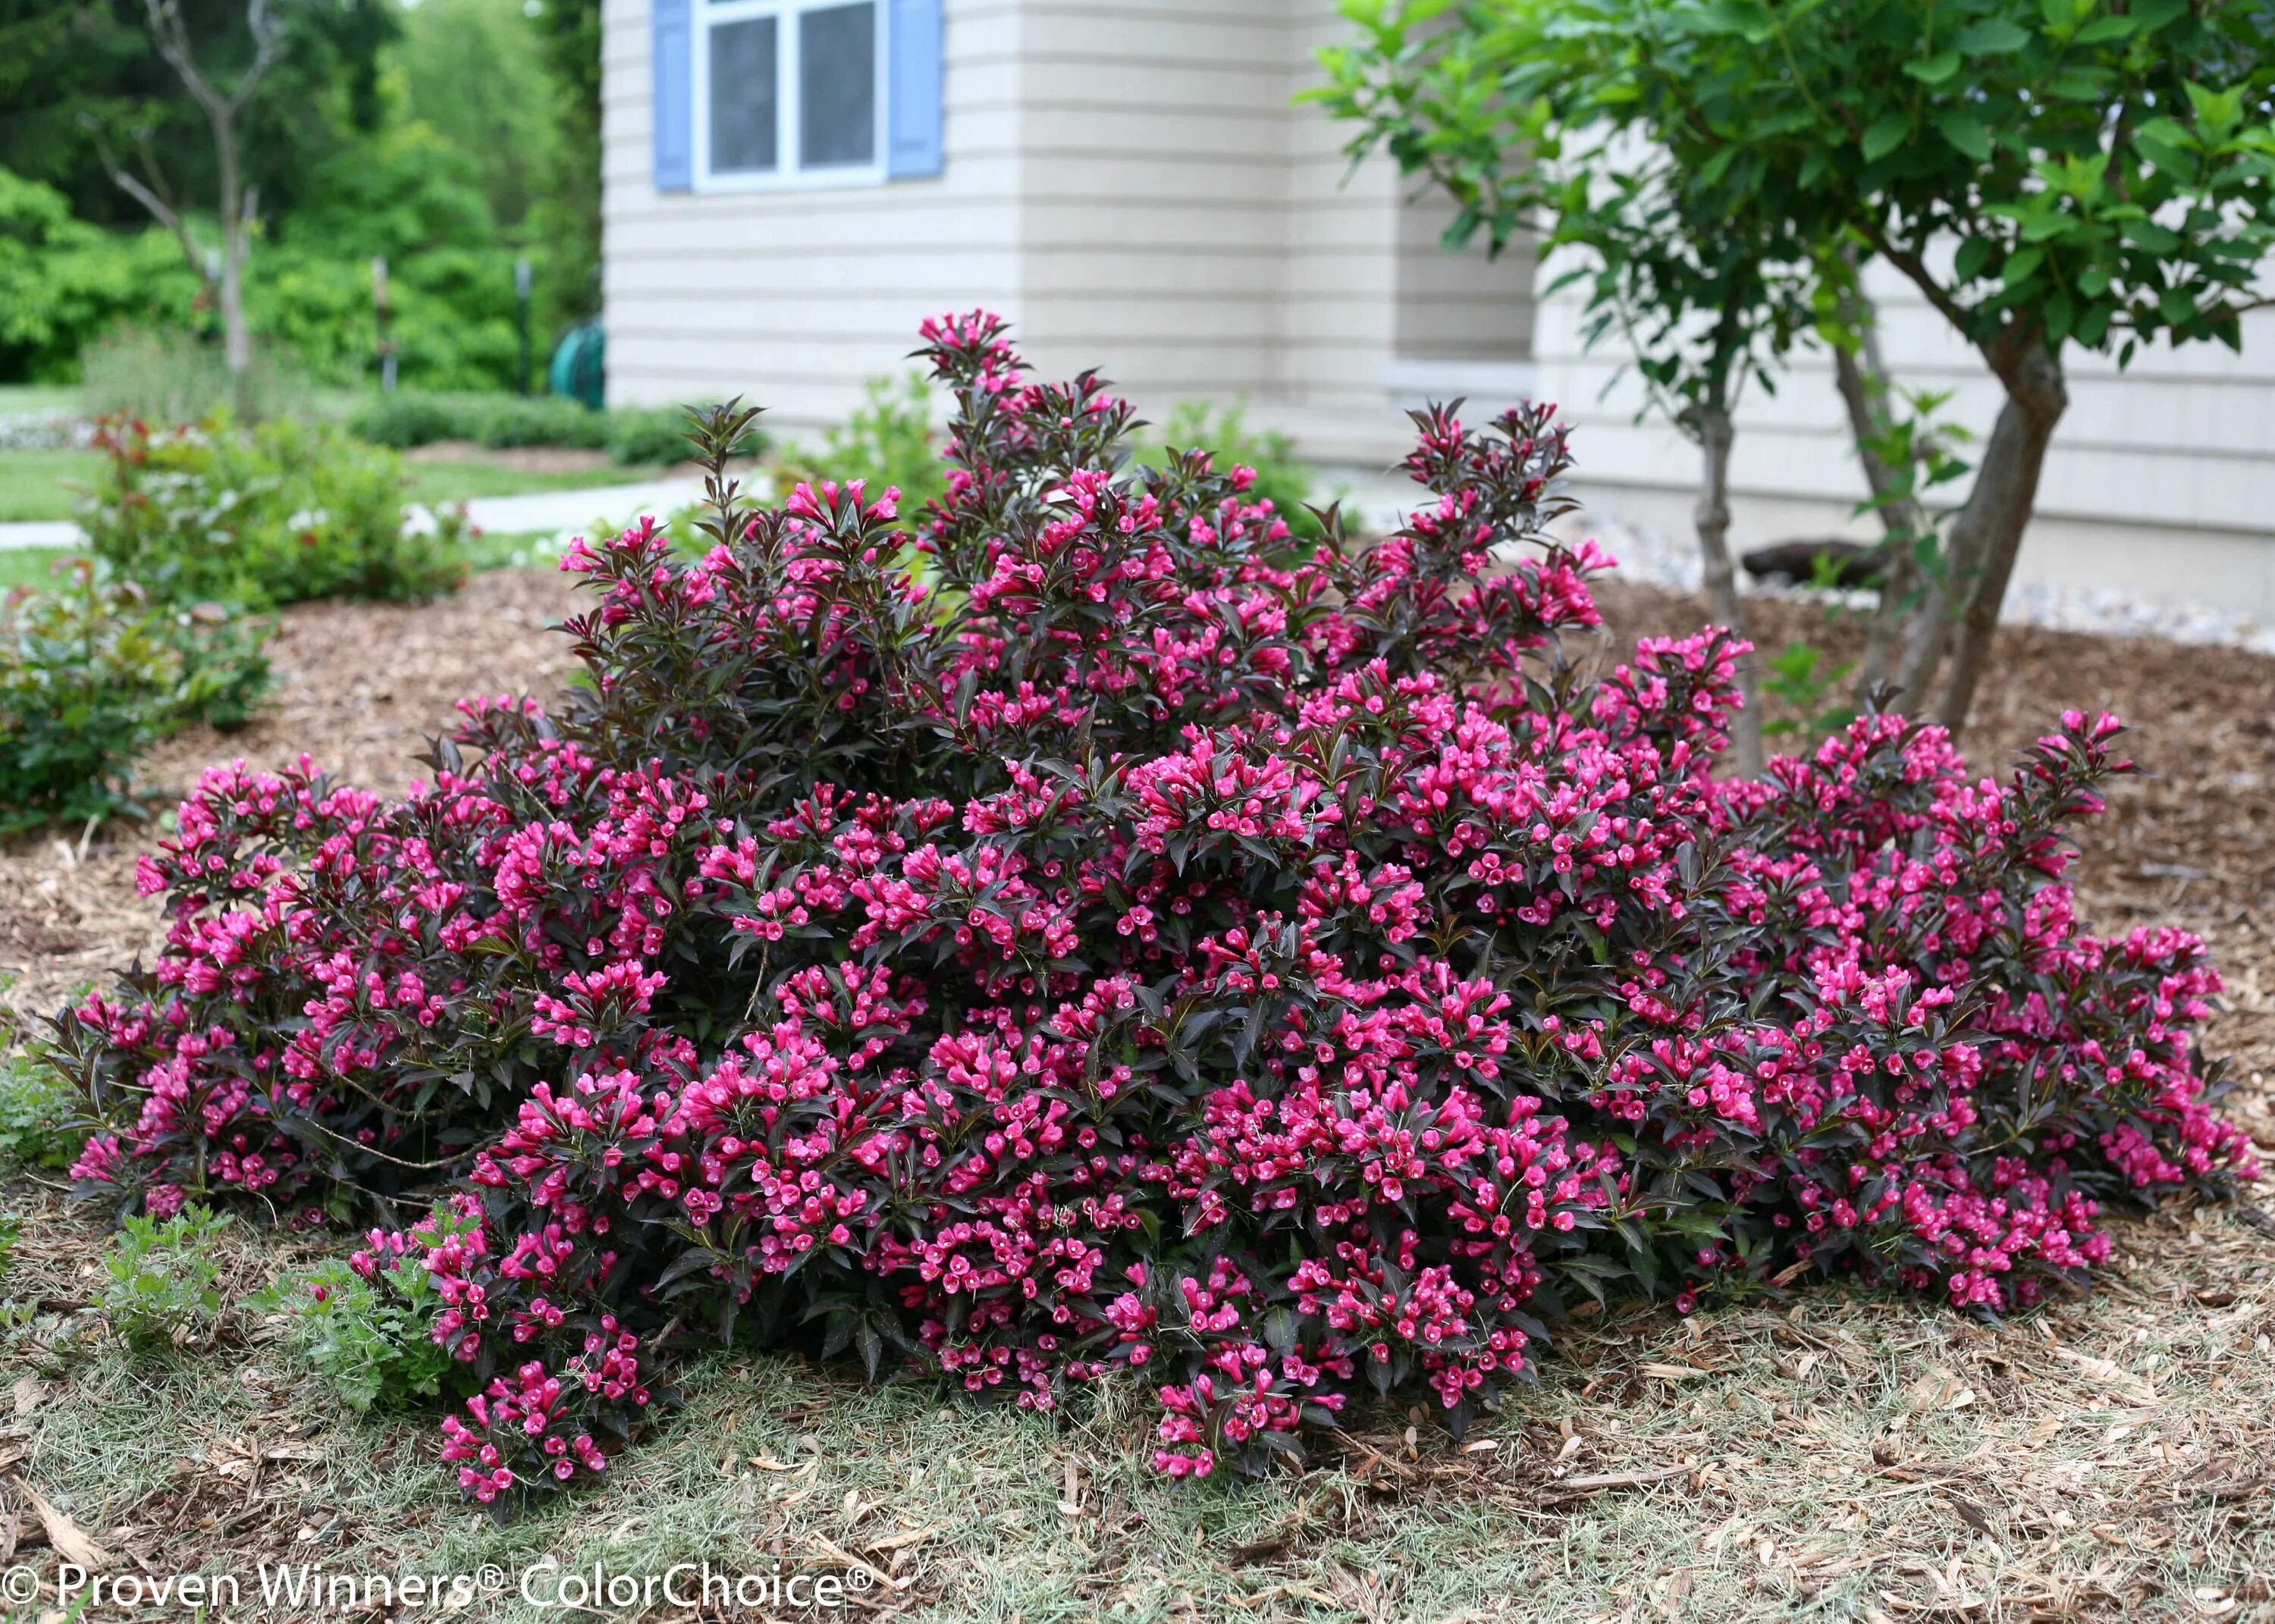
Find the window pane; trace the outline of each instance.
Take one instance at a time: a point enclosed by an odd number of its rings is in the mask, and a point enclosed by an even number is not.
[[[710,167],[714,172],[772,170],[777,165],[777,19],[764,18],[713,26],[710,32]]]
[[[800,163],[806,168],[870,164],[875,158],[875,7],[872,0],[806,11],[799,18]]]

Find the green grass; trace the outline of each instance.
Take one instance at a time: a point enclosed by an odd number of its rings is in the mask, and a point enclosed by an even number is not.
[[[66,549],[44,548],[0,548],[0,596],[19,586],[45,587],[53,582],[52,566],[70,555]]]
[[[72,517],[79,494],[70,486],[93,480],[101,462],[101,454],[91,450],[0,450],[0,523],[66,519]]]
[[[405,465],[405,500],[430,504],[549,491],[593,488],[638,482],[649,476],[649,470],[610,466],[569,472],[534,472],[501,464],[477,461],[415,462]]]
[[[44,416],[74,411],[79,407],[79,390],[73,386],[36,385],[0,385],[0,417]]]
[[[495,462],[476,461],[408,464],[404,469],[404,500],[431,504],[537,492],[598,487],[639,481],[649,473],[645,469],[612,467],[571,472],[536,472]],[[94,479],[102,456],[92,450],[0,451],[0,522],[66,520],[73,516],[79,495],[72,484],[84,484]]]

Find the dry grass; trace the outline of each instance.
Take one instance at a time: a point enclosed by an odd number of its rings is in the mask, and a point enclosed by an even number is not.
[[[1375,1414],[1317,1453],[1310,1470],[1258,1484],[1155,1481],[1138,1395],[1117,1390],[1064,1423],[956,1406],[925,1382],[873,1388],[783,1356],[713,1359],[685,1382],[687,1403],[619,1463],[612,1483],[502,1528],[459,1507],[434,1461],[431,1416],[357,1418],[292,1371],[257,1317],[232,1310],[208,1346],[138,1364],[107,1342],[87,1312],[102,1238],[98,1215],[66,1209],[52,1179],[25,1175],[8,1192],[28,1219],[8,1290],[22,1307],[0,1337],[14,1414],[0,1429],[0,1544],[51,1565],[25,1484],[104,1545],[121,1573],[316,1561],[333,1573],[517,1570],[542,1558],[641,1575],[684,1560],[845,1575],[865,1614],[942,1620],[1237,1619],[2275,1619],[2275,1223],[2250,1207],[2187,1208],[2118,1225],[2119,1255],[2092,1294],[1996,1326],[1963,1321],[1908,1300],[1823,1291],[1675,1317],[1651,1311],[1583,1318],[1561,1334],[1538,1383],[1457,1448],[1426,1417]],[[2211,1039],[2241,1082],[2233,1109],[2275,1145],[2266,1075],[2275,1069],[2275,859],[2264,789],[2275,782],[2275,662],[2221,652],[2022,632],[2009,635],[1974,741],[1987,763],[2060,704],[2107,705],[2135,721],[2153,777],[2127,786],[2086,844],[2084,913],[2105,927],[2173,919],[2215,941],[2233,990]],[[281,713],[236,740],[178,740],[158,770],[181,783],[203,753],[275,758],[305,742],[382,788],[417,773],[404,759],[458,692],[547,684],[566,668],[560,648],[533,628],[562,601],[551,580],[508,575],[423,612],[337,607],[295,612],[278,655],[290,682]],[[0,857],[0,956],[24,971],[10,1001],[32,1009],[156,939],[129,884],[134,839],[102,834],[83,855],[29,844]],[[315,1244],[240,1226],[230,1244],[232,1296],[252,1291]],[[1633,591],[1611,597],[1621,634],[1697,623],[1695,605]],[[1781,604],[1763,613],[1765,641],[1827,635],[1819,610]],[[595,1616],[527,1608],[508,1595],[459,1615],[506,1620]],[[261,1608],[249,1580],[246,1617],[306,1618],[307,1608]],[[662,1608],[603,1616],[717,1619]]]

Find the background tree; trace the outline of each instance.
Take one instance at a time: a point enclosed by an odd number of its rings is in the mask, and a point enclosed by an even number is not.
[[[0,0],[0,168],[60,190],[76,217],[100,227],[132,229],[148,218],[142,206],[119,190],[85,125],[93,117],[114,149],[131,147],[132,132],[145,129],[181,196],[203,200],[215,195],[215,161],[203,110],[157,49],[143,0]],[[313,166],[358,144],[379,128],[389,111],[384,81],[404,11],[397,0],[325,0],[278,7],[285,34],[262,93],[240,116],[240,162],[271,219],[289,215],[311,194]],[[246,27],[246,0],[179,0],[180,16],[211,72],[230,78],[249,61],[254,46]]]
[[[572,320],[598,313],[601,230],[601,0],[540,0],[531,15],[553,79],[556,135],[554,144],[554,181],[539,211],[550,223],[556,248],[545,301],[562,319]]]
[[[267,0],[248,0],[244,19],[252,54],[234,73],[224,74],[203,60],[182,12],[181,0],[146,0],[146,16],[155,48],[204,115],[212,143],[221,244],[210,264],[191,230],[186,208],[178,200],[145,129],[137,132],[137,168],[105,158],[114,181],[178,238],[185,257],[216,287],[227,368],[232,378],[244,379],[251,366],[251,342],[244,307],[244,268],[260,190],[245,178],[240,145],[240,117],[284,48],[285,23]]]
[[[1456,10],[1431,0],[1391,13],[1428,17],[1432,36],[1395,57],[1368,39],[1372,0],[1357,7],[1369,71],[1412,79],[1426,142],[1512,150],[1523,137],[1526,64],[1512,53],[1540,37],[1586,37],[1617,75],[1627,127],[1646,137],[1678,170],[1727,180],[1834,267],[1852,246],[1892,266],[1982,357],[2005,397],[1969,491],[1908,614],[1896,677],[1908,694],[1924,699],[1949,650],[1935,714],[1954,728],[1965,722],[2056,427],[2068,403],[2063,358],[2074,345],[2129,358],[2143,341],[2240,343],[2240,314],[2260,303],[2258,269],[2275,243],[2269,194],[2275,157],[2267,110],[2275,90],[2275,11],[2150,0],[2118,8],[2103,0],[1477,0]],[[1854,360],[1867,313],[1851,302],[1840,349]]]
[[[1360,26],[1360,43],[1325,54],[1331,83],[1313,97],[1361,127],[1349,146],[1355,158],[1382,147],[1408,175],[1423,174],[1459,204],[1447,239],[1458,248],[1482,228],[1495,255],[1521,228],[1539,230],[1541,250],[1566,268],[1553,285],[1586,288],[1585,336],[1591,346],[1615,329],[1629,344],[1650,403],[1700,449],[1702,474],[1695,518],[1705,585],[1717,618],[1743,637],[1749,631],[1728,547],[1730,467],[1737,401],[1749,381],[1773,389],[1774,366],[1812,324],[1810,243],[1795,237],[1781,215],[1763,209],[1757,186],[1725,162],[1685,170],[1666,149],[1635,140],[1628,113],[1632,95],[1618,57],[1546,6],[1507,9],[1485,29],[1447,27],[1451,0],[1350,0],[1344,10]],[[1740,668],[1746,706],[1733,723],[1737,767],[1750,776],[1764,767],[1759,686],[1751,660]]]

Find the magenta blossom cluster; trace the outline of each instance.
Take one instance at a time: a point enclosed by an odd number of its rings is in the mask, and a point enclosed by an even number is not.
[[[590,677],[558,715],[512,699],[469,703],[427,785],[389,803],[298,770],[210,774],[143,876],[174,922],[155,970],[65,1016],[59,1054],[110,1123],[77,1171],[89,1190],[161,1211],[191,1195],[401,1198],[454,1181],[466,1223],[387,1243],[422,1258],[446,1311],[435,1329],[480,1395],[446,1425],[446,1454],[476,1499],[590,1478],[657,1403],[669,1362],[702,1342],[810,1341],[1042,1409],[1116,1371],[1159,1394],[1161,1470],[1254,1469],[1370,1394],[1425,1399],[1457,1428],[1528,1374],[1574,1294],[1730,1292],[1843,1275],[1991,1311],[2023,1306],[2106,1257],[2105,1205],[2249,1175],[2249,1144],[2213,1113],[2194,1034],[2219,986],[2196,940],[2168,929],[2100,940],[2073,918],[2064,835],[2122,762],[2111,719],[2067,714],[2003,782],[1971,777],[1943,732],[1878,713],[1754,782],[1716,778],[1744,646],[1719,630],[1644,644],[1597,678],[1599,550],[1548,540],[1567,447],[1547,409],[1513,411],[1479,432],[1441,410],[1417,414],[1419,507],[1396,536],[1296,546],[1282,517],[1203,452],[1128,466],[1130,411],[1093,379],[1032,384],[991,317],[928,324],[928,357],[956,403],[946,497],[916,516],[860,483],[801,485],[781,508],[748,510],[719,490],[709,553],[684,562],[651,523],[571,555],[592,602],[568,627]]]

